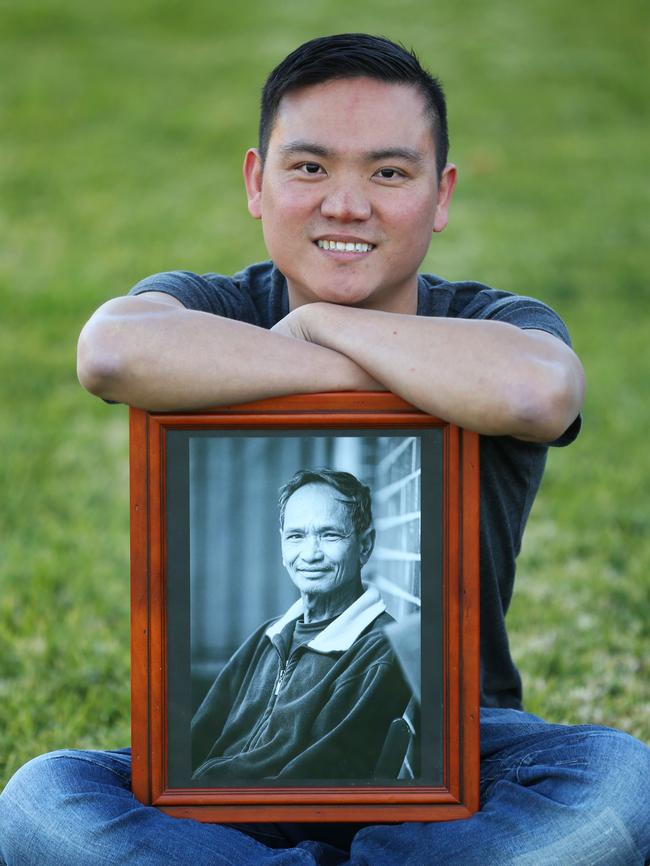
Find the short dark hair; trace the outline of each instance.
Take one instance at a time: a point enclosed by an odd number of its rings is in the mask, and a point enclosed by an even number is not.
[[[372,524],[371,496],[369,487],[364,484],[351,473],[325,468],[319,469],[302,469],[297,471],[287,484],[280,488],[278,501],[280,512],[280,528],[284,526],[284,518],[287,500],[299,489],[309,484],[324,484],[332,487],[344,497],[355,531],[359,536],[367,530]]]
[[[412,85],[423,96],[427,113],[431,119],[438,177],[446,165],[449,146],[445,97],[440,81],[422,67],[415,53],[386,38],[359,33],[349,33],[316,38],[305,43],[289,54],[268,76],[262,92],[259,133],[259,148],[262,161],[265,159],[271,134],[282,98],[289,92],[335,79],[366,77],[390,83]]]

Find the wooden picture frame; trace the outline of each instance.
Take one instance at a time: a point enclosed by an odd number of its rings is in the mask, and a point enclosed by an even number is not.
[[[391,394],[367,392],[302,395],[193,412],[171,413],[130,409],[133,792],[138,799],[172,815],[213,822],[338,821],[370,822],[447,820],[467,817],[479,808],[479,436],[425,414]],[[391,665],[373,662],[372,671],[390,672],[392,686],[378,686],[373,712],[338,742],[339,722],[304,722],[309,731],[324,724],[318,743],[293,755],[288,735],[279,734],[258,764],[252,737],[242,758],[232,744],[203,762],[191,753],[203,747],[191,719],[222,711],[229,719],[219,730],[234,730],[233,719],[249,699],[222,696],[245,693],[238,678],[259,676],[252,662],[243,662],[246,629],[281,617],[297,591],[285,551],[288,529],[278,532],[277,490],[296,470],[323,467],[353,473],[371,488],[376,530],[375,548],[361,575],[382,598],[390,616],[399,621],[380,633],[393,650]],[[350,719],[373,689],[359,678],[358,693],[351,698]],[[384,733],[388,702],[400,707],[406,682],[408,700]],[[287,729],[301,731],[300,716],[313,710],[305,697]],[[337,695],[358,681],[344,674],[335,681]],[[321,651],[352,669],[347,651]],[[268,650],[266,631],[251,644]],[[208,683],[218,680],[211,699],[203,698]],[[376,761],[369,743],[384,743]],[[302,759],[311,748],[316,758],[312,765]],[[317,565],[308,578],[323,576]],[[327,752],[330,739],[340,751]],[[263,692],[263,674],[254,689]]]

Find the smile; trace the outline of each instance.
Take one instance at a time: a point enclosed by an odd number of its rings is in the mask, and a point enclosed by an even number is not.
[[[324,239],[315,241],[320,249],[340,252],[366,253],[374,249],[374,245],[366,242],[350,242]]]

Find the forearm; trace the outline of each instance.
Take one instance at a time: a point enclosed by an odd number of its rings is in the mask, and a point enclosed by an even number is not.
[[[423,410],[456,424],[489,435],[510,435],[525,439],[549,441],[561,434],[577,415],[582,401],[583,381],[581,364],[569,348],[551,336],[537,331],[526,331],[502,322],[408,316],[316,303],[311,309],[301,308],[310,340],[347,355],[387,388]]]
[[[247,324],[165,303],[157,303],[136,297],[117,298],[102,307],[83,328],[78,347],[78,373],[82,385],[96,396],[154,410],[199,408],[206,406],[241,402],[286,394],[334,390],[357,390],[378,388],[377,384],[351,359],[325,347],[300,341]]]

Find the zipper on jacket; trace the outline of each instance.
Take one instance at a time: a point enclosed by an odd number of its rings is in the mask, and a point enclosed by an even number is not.
[[[295,668],[296,664],[295,659],[304,645],[299,646],[285,659],[283,648],[277,641],[277,638],[271,641],[278,654],[279,660],[279,668],[278,678],[276,682],[266,709],[264,713],[257,723],[241,751],[246,752],[250,751],[256,747],[267,728],[274,709],[284,680],[287,674]],[[294,660],[293,665],[290,663]]]
[[[286,665],[280,669],[279,675],[274,691],[274,695],[276,698],[279,694],[282,684],[284,678],[286,673]]]
[[[289,660],[284,658],[284,654],[281,647],[273,639],[272,644],[278,654],[279,662],[279,669],[278,678],[272,692],[265,711],[254,727],[241,751],[246,752],[254,748],[257,742],[267,726],[278,696],[282,683],[287,671]]]

